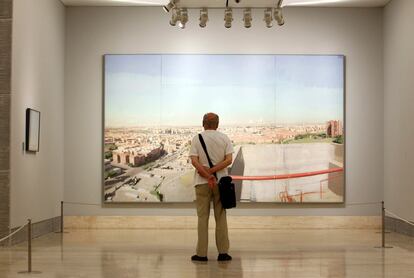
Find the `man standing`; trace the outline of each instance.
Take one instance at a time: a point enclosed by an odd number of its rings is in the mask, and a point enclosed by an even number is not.
[[[207,261],[208,241],[208,226],[210,211],[210,202],[213,201],[214,213],[216,224],[216,245],[219,253],[218,257],[218,261],[228,261],[233,258],[228,254],[229,244],[226,213],[221,204],[217,180],[224,176],[228,176],[227,168],[232,162],[233,147],[229,138],[224,134],[218,131],[219,117],[213,113],[206,113],[203,118],[203,124],[204,130],[201,134],[206,144],[207,150],[214,167],[210,168],[207,158],[200,141],[198,135],[194,137],[191,144],[190,155],[191,161],[196,170],[194,180],[198,221],[198,240],[197,244],[196,255],[192,256],[190,260],[197,261]],[[215,173],[218,179],[214,176]]]

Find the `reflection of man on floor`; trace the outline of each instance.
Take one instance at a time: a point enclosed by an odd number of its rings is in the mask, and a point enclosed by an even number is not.
[[[201,133],[207,147],[207,150],[214,166],[213,168],[208,167],[208,161],[199,139],[198,135],[194,137],[191,144],[190,155],[193,165],[196,169],[194,180],[198,221],[198,239],[196,253],[191,259],[194,261],[207,261],[208,241],[208,226],[210,211],[210,202],[213,201],[214,213],[216,224],[216,244],[219,254],[218,261],[227,261],[233,258],[228,254],[229,244],[226,213],[222,206],[216,179],[213,173],[216,173],[218,179],[224,176],[228,175],[227,168],[232,162],[233,147],[229,138],[224,134],[218,131],[219,117],[213,113],[206,113],[203,118],[203,122],[204,132]]]

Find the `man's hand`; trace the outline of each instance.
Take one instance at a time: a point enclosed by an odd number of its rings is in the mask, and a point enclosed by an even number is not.
[[[207,167],[201,164],[199,160],[198,156],[190,156],[192,164],[200,175],[208,180],[208,185],[212,190],[217,183],[217,180],[213,174],[218,170],[224,169],[225,167],[231,163],[231,153],[230,155],[226,155],[226,159],[220,163],[219,164],[219,165],[212,168]]]
[[[209,187],[210,187],[212,190],[217,183],[217,180],[213,174],[213,173],[209,167],[203,166],[204,170],[210,174],[209,178],[207,178]]]
[[[207,171],[205,166],[202,165],[199,161],[199,160],[198,156],[191,156],[191,158],[192,164],[200,175],[201,176],[207,179],[212,175]],[[208,167],[207,169],[209,169]]]
[[[216,178],[212,175],[208,178],[208,184],[210,188],[211,189],[212,189],[216,186],[217,182]]]

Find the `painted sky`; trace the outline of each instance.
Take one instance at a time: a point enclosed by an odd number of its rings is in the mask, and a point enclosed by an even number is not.
[[[105,55],[105,115],[106,127],[119,127],[165,125],[179,126],[190,125],[200,125],[203,114],[210,111],[219,113],[222,125],[241,124],[278,124],[301,123],[323,123],[332,119],[343,120],[343,97],[344,89],[343,56],[267,55]]]

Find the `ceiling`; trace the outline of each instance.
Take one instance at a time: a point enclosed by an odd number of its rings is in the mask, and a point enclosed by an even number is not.
[[[390,0],[283,0],[283,6],[302,6],[325,7],[384,7]],[[159,6],[164,5],[170,1],[168,0],[60,0],[67,6]],[[205,7],[212,8],[220,8],[225,6],[225,0],[180,0],[179,5],[180,7],[195,8]],[[229,5],[234,8],[239,7],[274,7],[279,0],[240,0],[240,3],[236,3],[235,0],[229,0]]]

